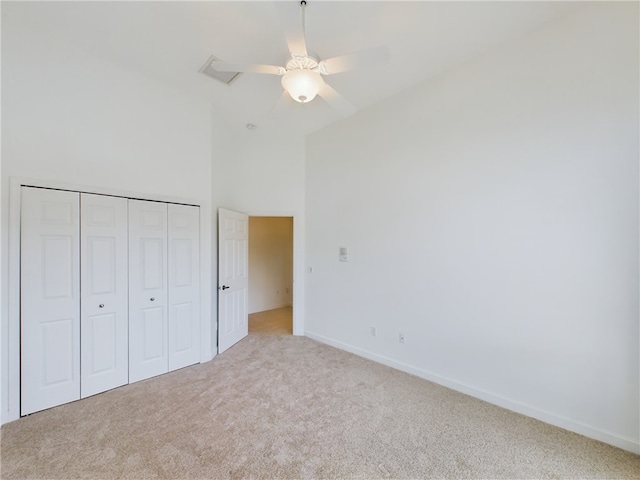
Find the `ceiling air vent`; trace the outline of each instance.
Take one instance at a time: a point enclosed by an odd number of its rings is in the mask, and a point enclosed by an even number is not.
[[[210,77],[229,85],[236,79],[241,75],[241,72],[220,72],[213,69],[211,65],[214,61],[219,61],[221,60],[212,55],[207,61],[201,68],[199,72],[204,74]]]

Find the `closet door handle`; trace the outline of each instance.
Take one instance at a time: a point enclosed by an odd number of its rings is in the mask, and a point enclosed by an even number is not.
[[[104,308],[105,305],[103,304],[99,304],[99,308]]]
[[[156,298],[152,297],[151,296],[150,301],[155,301],[155,299]]]

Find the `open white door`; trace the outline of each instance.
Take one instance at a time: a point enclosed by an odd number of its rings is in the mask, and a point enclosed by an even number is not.
[[[243,338],[248,335],[248,315],[247,310],[248,292],[248,215],[220,208],[218,216],[219,224],[218,237],[218,354],[223,352]]]

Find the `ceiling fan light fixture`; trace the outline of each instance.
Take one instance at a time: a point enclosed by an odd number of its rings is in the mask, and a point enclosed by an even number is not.
[[[281,81],[283,88],[288,92],[292,99],[300,103],[307,103],[313,100],[323,85],[324,82],[319,72],[306,69],[294,69],[286,72]]]

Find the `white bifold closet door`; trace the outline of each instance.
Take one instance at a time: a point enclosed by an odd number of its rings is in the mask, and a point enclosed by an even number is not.
[[[81,398],[93,395],[128,383],[128,212],[126,198],[81,193]]]
[[[169,362],[168,367],[170,371],[200,362],[200,308],[199,293],[200,289],[199,246],[199,207],[173,204],[168,204],[168,241],[169,255],[168,259],[169,277]]]
[[[136,200],[129,200],[129,381],[134,382],[168,372],[168,317],[167,312],[168,296],[167,265],[168,261],[167,250],[167,215],[168,211],[166,203]]]
[[[21,194],[21,414],[25,415],[75,400],[80,399],[80,258],[79,193],[24,187]]]
[[[130,261],[129,294],[129,382],[134,382],[197,363],[200,359],[199,242],[199,207],[135,200],[129,200],[129,257]]]
[[[21,414],[25,415],[200,362],[200,326],[199,207],[23,186],[21,196]]]
[[[21,410],[23,415],[98,393],[128,383],[128,318],[127,199],[26,187],[22,189],[21,242],[22,401]]]

